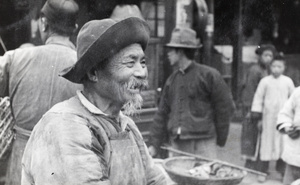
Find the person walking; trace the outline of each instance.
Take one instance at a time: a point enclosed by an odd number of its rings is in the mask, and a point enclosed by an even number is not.
[[[15,122],[14,131],[15,129],[16,138],[13,143],[12,150],[6,174],[6,185],[21,185],[21,160],[25,146],[32,130],[44,113],[51,108],[54,104],[72,97],[81,86],[69,82],[58,76],[59,72],[63,69],[76,63],[76,54],[75,47],[69,39],[76,29],[76,21],[78,10],[78,5],[72,0],[47,0],[41,11],[41,15],[39,19],[39,28],[42,40],[46,45],[13,50],[6,52],[4,56],[0,58],[0,97],[8,96],[10,97],[12,112]]]
[[[194,57],[196,50],[201,47],[199,40],[196,37],[195,31],[189,28],[178,27],[173,30],[171,40],[166,46],[168,49],[168,56],[171,66],[177,66],[177,68],[166,81],[159,104],[150,133],[149,149],[151,154],[155,156],[159,148],[163,143],[163,138],[168,135],[171,146],[176,149],[195,154],[200,154],[207,157],[216,158],[216,145],[224,146],[228,135],[230,120],[234,107],[231,93],[227,85],[218,71],[210,67],[196,63]]]
[[[166,178],[160,169],[154,164],[141,135],[137,127],[131,118],[127,116],[135,112],[142,104],[141,90],[147,87],[148,81],[148,73],[144,51],[147,45],[150,35],[150,29],[146,22],[138,18],[132,17],[117,22],[111,19],[95,20],[86,23],[81,29],[78,35],[77,42],[78,59],[75,65],[62,71],[63,77],[74,83],[84,84],[84,91],[77,91],[77,95],[63,102],[57,104],[47,112],[35,127],[24,152],[22,163],[22,185],[43,184],[59,185],[66,184],[79,185],[83,184],[90,185],[165,185]]]

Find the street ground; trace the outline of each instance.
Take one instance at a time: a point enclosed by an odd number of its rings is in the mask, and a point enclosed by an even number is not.
[[[243,166],[244,162],[241,157],[240,153],[241,124],[239,123],[232,123],[230,129],[230,131],[226,146],[223,148],[219,148],[218,155],[219,160],[225,161],[236,165]],[[258,182],[256,176],[248,173],[248,174],[240,184],[241,185],[283,185],[281,176],[275,169],[275,162],[271,162],[270,164],[269,171],[269,176],[268,176],[266,181],[262,183]]]

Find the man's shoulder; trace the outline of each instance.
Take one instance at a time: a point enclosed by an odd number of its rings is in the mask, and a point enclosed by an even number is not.
[[[216,74],[220,74],[220,72],[216,69],[214,68],[203,64],[195,63],[195,68],[199,70],[203,73]]]
[[[46,114],[49,113],[75,113],[80,112],[81,105],[79,100],[77,96],[74,96],[64,101],[60,102],[56,104],[50,109],[48,110]]]
[[[77,99],[78,99],[76,96],[62,102],[56,104],[49,110],[45,113],[41,119],[37,124],[36,127],[41,129],[42,127],[42,130],[53,130],[68,128],[75,128],[85,126],[87,125],[87,119],[83,116],[84,114],[81,109],[80,104],[78,104]]]
[[[39,55],[43,55],[43,52],[44,54],[46,50],[47,52],[47,47],[44,45],[40,45],[42,46],[37,46],[25,48],[16,48],[18,49],[8,51],[6,54],[11,56],[15,63],[16,62],[21,62],[23,63],[27,61],[32,61],[32,59],[36,59]]]
[[[209,79],[214,78],[212,79],[216,78],[219,79],[221,77],[221,73],[216,69],[212,67],[202,64],[200,64],[196,63],[195,66],[197,73],[196,71],[197,76],[200,76],[206,79],[209,78]]]

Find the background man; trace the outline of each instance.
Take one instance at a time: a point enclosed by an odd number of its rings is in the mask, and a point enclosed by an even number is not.
[[[155,184],[166,184],[165,177],[154,164],[140,133],[131,118],[124,115],[121,111],[122,107],[125,114],[132,114],[141,104],[142,100],[140,91],[147,86],[147,79],[148,73],[144,53],[149,37],[149,26],[139,18],[128,18],[117,23],[111,19],[96,20],[86,23],[79,32],[77,43],[78,60],[74,66],[65,70],[63,76],[74,83],[83,83],[84,91],[78,91],[77,96],[56,105],[44,115],[34,129],[26,147],[23,158],[22,185],[37,184],[95,184],[99,185],[120,184],[136,185]]]
[[[196,49],[200,47],[199,41],[196,37],[195,31],[189,28],[175,28],[172,33],[171,41],[166,45],[169,49],[168,56],[171,66],[178,65],[178,69],[167,80],[163,90],[158,109],[154,119],[154,123],[152,128],[150,141],[151,145],[149,149],[153,156],[162,144],[164,135],[168,134],[172,147],[184,151],[214,158],[216,157],[216,145],[223,146],[225,145],[228,133],[231,115],[233,111],[233,103],[231,94],[227,86],[219,73],[215,69],[195,63],[194,56]]]
[[[75,46],[69,40],[70,35],[72,35],[76,27],[75,21],[77,16],[78,6],[73,0],[48,0],[43,7],[41,11],[41,16],[39,22],[39,28],[42,40],[46,44],[43,46],[31,47],[7,52],[0,60],[0,96],[10,96],[12,110],[15,121],[16,140],[14,141],[8,169],[7,172],[6,185],[19,185],[21,180],[21,162],[23,151],[32,129],[45,112],[51,108],[54,104],[67,99],[74,95],[76,91],[80,86],[71,83],[63,79],[58,77],[58,72],[67,67],[73,65],[76,61],[76,55]]]
[[[252,114],[252,119],[250,119],[250,114],[253,98],[260,80],[264,77],[268,75],[269,66],[274,57],[277,53],[276,49],[273,45],[267,44],[266,45],[262,45],[257,48],[255,52],[258,56],[258,63],[252,65],[249,69],[246,75],[242,90],[242,96],[241,96],[243,107],[243,113],[245,118],[243,122],[242,130],[241,151],[243,156],[246,160],[245,167],[262,171],[266,168],[266,165],[257,157],[256,146],[258,134],[258,129],[257,125],[258,121],[262,116],[258,114]]]

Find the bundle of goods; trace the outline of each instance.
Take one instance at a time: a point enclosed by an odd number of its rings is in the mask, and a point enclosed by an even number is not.
[[[217,178],[234,177],[238,177],[242,175],[240,170],[221,164],[215,162],[211,162],[201,161],[200,162],[195,164],[195,165],[196,166],[189,170],[189,173],[193,176],[204,178]]]
[[[8,149],[10,145],[13,140],[14,135],[13,132],[13,127],[14,123],[12,114],[11,113],[10,102],[8,97],[3,97],[5,98],[0,98],[0,159]]]
[[[247,173],[244,171],[234,167],[220,163],[212,161],[203,160],[198,158],[192,157],[172,157],[164,161],[163,165],[165,169],[173,181],[180,185],[234,185],[239,184]]]

